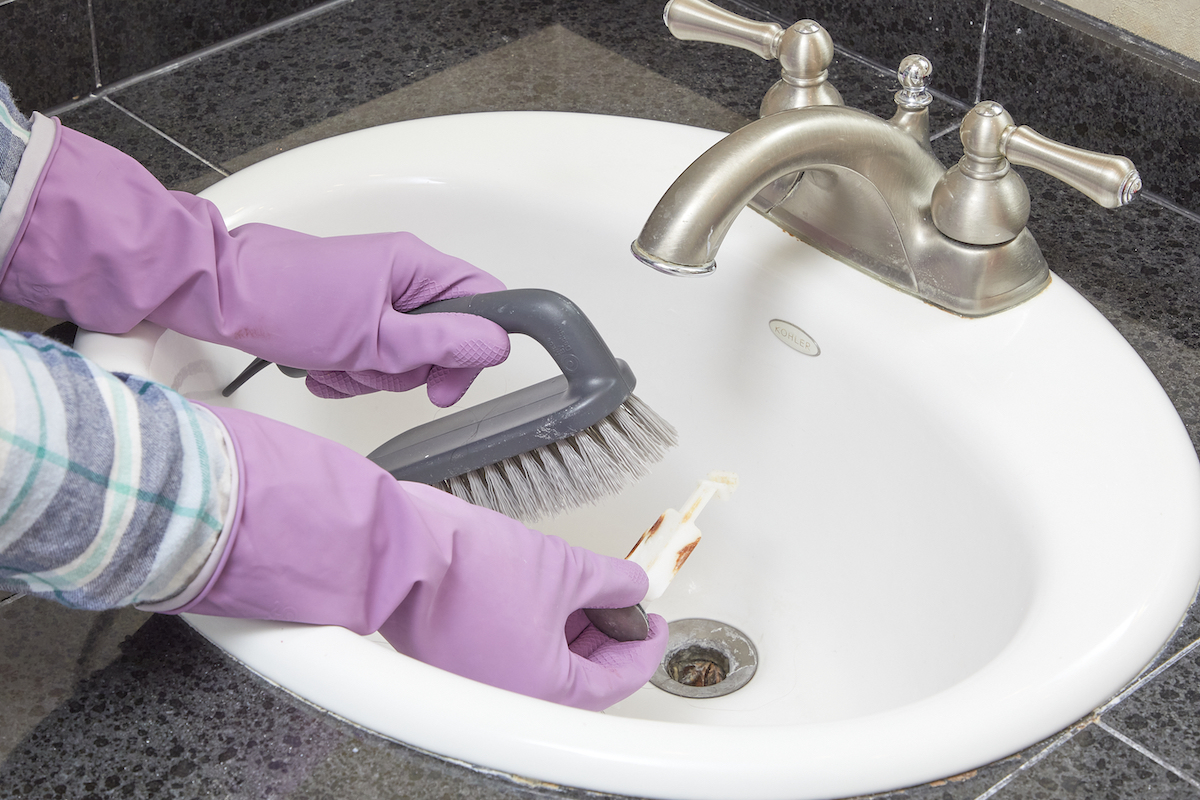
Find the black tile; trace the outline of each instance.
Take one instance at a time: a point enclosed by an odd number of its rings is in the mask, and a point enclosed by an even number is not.
[[[210,178],[213,183],[223,176],[193,156],[172,144],[109,103],[100,99],[60,115],[63,124],[113,146],[136,159],[170,189],[184,183],[192,185],[199,179]]]
[[[1092,724],[1084,729],[1037,764],[1020,773],[995,796],[1000,800],[1182,800],[1186,798],[1200,798],[1200,792],[1171,772]]]
[[[216,164],[225,161],[544,28],[558,21],[569,29],[740,114],[755,117],[762,97],[778,77],[778,68],[742,50],[674,40],[661,23],[661,13],[640,0],[613,0],[601,15],[580,4],[530,0],[521,4],[517,14],[507,3],[477,7],[468,0],[437,4],[424,0],[400,6],[378,0],[362,0],[311,20],[111,95],[113,99]],[[887,117],[894,113],[895,76],[840,56],[831,68],[831,78],[849,103]],[[963,110],[938,102],[932,112],[934,129],[957,122]]]
[[[889,69],[895,69],[904,57],[914,53],[925,55],[934,65],[933,87],[965,103],[974,103],[986,5],[985,0],[892,0],[886,3],[849,3],[838,0],[754,0],[756,4],[788,24],[803,18],[815,19],[827,28],[837,45],[864,56]]]
[[[541,788],[475,772],[367,734],[308,705],[257,678],[217,650],[178,618],[154,616],[122,643],[120,655],[107,666],[87,676],[18,743],[0,764],[0,800],[56,800],[63,797],[164,797],[260,800],[265,797],[322,798],[330,797],[431,799],[448,797],[574,800],[596,796],[587,792]]]
[[[780,69],[777,63],[766,61],[747,51],[728,46],[675,39],[663,25],[660,5],[639,0],[617,0],[606,5],[608,13],[596,14],[579,5],[563,3],[559,11],[559,22],[569,29],[730,109],[751,118],[756,118],[763,96],[779,78]],[[899,87],[893,67],[872,66],[843,53],[836,55],[830,67],[828,80],[838,89],[847,104],[889,118],[895,111],[893,96]],[[939,130],[961,119],[963,109],[944,102],[936,102],[931,109],[931,128]],[[770,19],[775,17],[729,3],[731,9],[753,19]]]
[[[1200,652],[1191,651],[1126,698],[1103,716],[1104,722],[1192,777],[1200,777]]]
[[[662,21],[662,4],[640,0],[615,0],[606,4],[606,13],[598,14],[586,4],[563,2],[558,10],[557,21],[573,32],[598,43],[615,52],[749,118],[757,117],[762,97],[779,78],[779,67],[749,52],[732,47],[699,42],[683,42],[672,37]]]
[[[101,80],[107,84],[146,70],[316,5],[321,0],[171,0],[92,0]]]
[[[95,81],[88,16],[87,0],[22,0],[0,6],[0,78],[9,83],[20,107],[27,113],[56,106],[88,93],[95,87]]]
[[[115,94],[115,100],[214,162],[221,162],[416,81],[541,28],[553,21],[549,5],[533,1],[528,9],[504,2],[480,6],[472,0],[396,3],[383,0],[359,0],[306,22],[269,35]]]
[[[1146,188],[1192,210],[1200,210],[1200,89],[1200,83],[1006,0],[996,0],[991,9],[983,97],[1001,102],[1013,115],[1018,124],[1028,124],[1047,136],[1081,147],[1129,156],[1140,169]]]

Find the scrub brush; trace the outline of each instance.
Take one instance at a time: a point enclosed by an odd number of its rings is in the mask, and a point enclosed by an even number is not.
[[[564,374],[415,427],[393,438],[367,456],[399,479],[431,484],[465,500],[529,523],[589,503],[621,490],[630,479],[640,478],[677,443],[676,429],[632,393],[636,380],[627,363],[614,357],[590,321],[571,300],[547,289],[516,289],[437,301],[406,313],[469,313],[491,320],[509,332],[529,335],[545,348]],[[257,359],[221,392],[227,397],[270,362]],[[279,366],[289,377],[303,377],[305,371]]]
[[[678,441],[674,428],[632,393],[636,380],[626,362],[616,359],[586,316],[571,300],[547,289],[518,289],[438,301],[408,313],[471,313],[489,319],[509,332],[529,335],[544,347],[564,374],[432,421],[398,435],[367,456],[399,479],[432,484],[468,501],[528,522],[588,503],[621,490],[630,479],[638,479]]]

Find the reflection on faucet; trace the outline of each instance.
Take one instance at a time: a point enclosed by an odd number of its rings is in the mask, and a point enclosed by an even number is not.
[[[798,106],[769,114],[727,137],[697,159],[671,186],[650,215],[632,250],[642,262],[674,275],[697,275],[712,272],[720,245],[737,215],[747,204],[789,232],[904,291],[950,311],[971,317],[996,313],[1031,298],[1049,283],[1049,269],[1038,245],[1025,226],[1029,212],[1029,192],[1009,163],[1038,168],[1072,185],[1108,208],[1129,203],[1141,184],[1130,160],[1067,147],[1016,125],[998,103],[980,103],[966,115],[961,129],[966,156],[948,171],[933,155],[928,143],[929,61],[912,55],[901,64],[896,116],[889,120],[839,105],[813,105],[811,92],[798,98]],[[726,25],[731,13],[700,14],[712,5],[703,0],[671,0],[664,16],[670,27],[673,15],[687,14],[687,38],[705,39],[701,24]],[[758,40],[786,41],[786,34],[775,24],[778,34],[758,32]],[[806,20],[792,27],[812,37],[815,23]],[[750,47],[728,35],[714,35],[707,39]],[[739,37],[748,25],[771,26],[744,20]],[[822,81],[829,60],[818,66]],[[781,84],[790,83],[786,67]]]

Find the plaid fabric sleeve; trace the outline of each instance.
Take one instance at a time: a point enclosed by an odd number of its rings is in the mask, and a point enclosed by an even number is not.
[[[168,601],[188,588],[214,552],[236,490],[235,468],[222,425],[212,414],[164,386],[134,377],[108,373],[67,347],[41,336],[0,331],[0,588],[42,596],[75,608],[96,609]]]
[[[0,205],[2,205],[10,190],[27,143],[31,134],[31,122],[17,108],[8,86],[0,80]]]

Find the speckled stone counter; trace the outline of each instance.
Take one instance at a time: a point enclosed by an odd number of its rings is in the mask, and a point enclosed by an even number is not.
[[[601,4],[531,0],[412,2],[356,0],[320,6],[281,3],[280,9],[309,8],[307,17],[61,109],[64,122],[122,148],[171,186],[196,191],[251,163],[305,142],[383,122],[465,111],[524,109],[583,111],[645,117],[732,131],[746,122],[778,73],[749,53],[671,41],[661,27],[659,1],[617,0]],[[130,610],[100,613],[73,612],[31,598],[0,597],[0,798],[301,798],[582,797],[595,795],[476,772],[355,729],[250,674],[179,621]],[[1195,156],[1186,134],[1199,92],[1187,78],[1158,73],[1132,55],[1098,46],[1006,0],[959,3],[952,18],[941,2],[911,0],[865,16],[846,4],[781,1],[770,6],[787,23],[803,15],[821,18],[843,45],[830,76],[850,104],[889,115],[894,82],[886,67],[913,50],[925,50],[944,80],[934,113],[935,151],[948,164],[961,153],[952,129],[980,91],[1010,106],[1020,121],[1075,143],[1129,153],[1150,152],[1149,200],[1108,212],[1042,175],[1025,173],[1034,201],[1030,224],[1054,270],[1095,304],[1139,351],[1169,393],[1194,440],[1200,446],[1200,220],[1191,209]],[[1200,798],[1199,619],[1191,617],[1132,686],[1077,725],[1002,761],[885,798]],[[1171,124],[1147,121],[1121,86],[1120,74],[1154,77],[1150,103],[1188,110]],[[1038,59],[1051,74],[1055,103],[1028,89],[1029,75],[1012,67],[1018,56]],[[3,309],[2,324],[30,328],[53,322]],[[1071,68],[1051,68],[1065,51]]]

